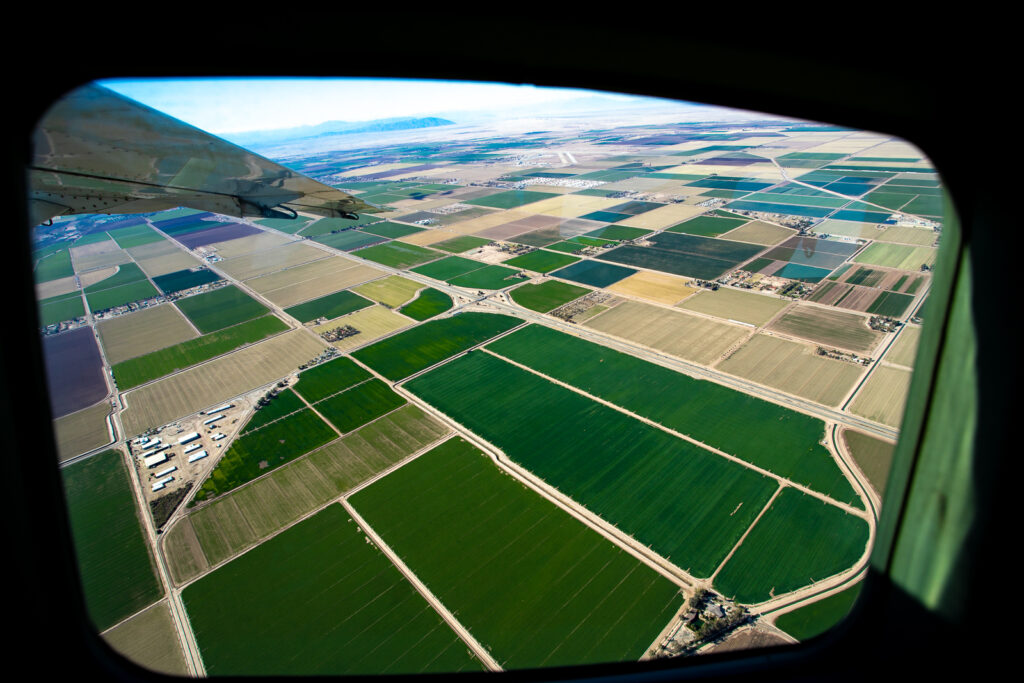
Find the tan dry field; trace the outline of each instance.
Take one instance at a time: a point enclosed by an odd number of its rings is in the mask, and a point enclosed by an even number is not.
[[[720,653],[772,647],[789,644],[793,642],[769,630],[755,626],[735,631],[727,636],[721,641],[701,650],[702,654]]]
[[[119,266],[113,266],[108,268],[90,271],[90,272],[79,276],[79,280],[83,289],[88,287],[116,274],[118,270]]]
[[[368,298],[393,308],[397,308],[413,298],[417,292],[425,286],[417,282],[395,275],[365,283],[351,290]]]
[[[245,280],[319,259],[325,258],[330,255],[326,251],[300,243],[292,243],[277,248],[254,253],[217,263],[218,268],[235,278]]]
[[[126,394],[128,407],[122,414],[122,421],[128,436],[134,436],[151,427],[156,427],[234,397],[284,376],[297,369],[298,365],[312,359],[324,349],[324,344],[302,329],[289,331],[204,364],[130,391]]]
[[[557,230],[557,226],[568,221],[566,219],[540,214],[517,218],[476,233],[478,237],[500,240],[508,240],[530,232],[546,229]],[[604,224],[595,222],[595,229]],[[567,219],[571,220],[584,220],[582,219]]]
[[[150,277],[155,277],[180,270],[189,269],[201,264],[201,262],[171,242],[166,240],[127,249],[142,270]]]
[[[520,209],[528,208],[531,214],[541,214],[563,218],[575,218],[593,212],[603,210],[618,204],[622,204],[624,200],[583,195],[562,195],[532,203]]]
[[[619,224],[627,226],[653,230],[657,230],[673,226],[688,219],[701,214],[707,211],[706,207],[698,207],[678,203],[666,205],[621,221]]]
[[[167,303],[100,322],[97,327],[106,356],[110,365],[191,339],[199,336],[187,320],[173,304]]]
[[[866,317],[853,313],[807,305],[798,304],[772,323],[769,329],[829,346],[835,346],[859,353],[870,354],[885,335],[870,328]]]
[[[110,443],[111,439],[106,419],[111,409],[109,401],[105,399],[100,403],[52,421],[59,461],[62,462],[72,457]]]
[[[523,188],[528,191],[534,191],[559,194],[569,194],[576,191],[581,188],[575,187],[539,183],[535,184],[528,184]]]
[[[112,240],[95,243],[80,247],[71,247],[70,251],[75,271],[80,273],[98,268],[104,268],[122,264],[131,261],[129,255]]]
[[[830,406],[836,406],[852,388],[864,371],[862,366],[818,356],[813,346],[760,334],[756,334],[729,358],[719,363],[716,369]]]
[[[687,279],[672,275],[647,271],[640,271],[608,287],[606,291],[633,296],[668,305],[676,304],[699,290],[686,285]]]
[[[764,324],[791,303],[789,300],[759,294],[749,293],[727,288],[720,288],[716,291],[704,290],[677,306],[683,308],[729,320],[733,320],[760,326]]]
[[[424,231],[407,235],[397,239],[396,241],[421,246],[429,246],[464,234],[456,231],[448,227],[439,227],[437,228],[429,228]]]
[[[674,355],[683,359],[703,364],[709,364],[750,333],[749,329],[638,302],[627,301],[586,322],[588,327]]]
[[[881,144],[871,149],[870,156],[879,157],[914,158],[918,158],[925,159],[923,152],[912,145],[904,142],[894,141],[889,141]]]
[[[281,307],[287,307],[349,287],[383,275],[385,272],[367,265],[360,264],[344,257],[336,257],[316,261],[261,277],[246,281],[246,285]]]
[[[907,226],[893,226],[886,229],[873,239],[883,242],[891,242],[916,246],[932,246],[940,235],[930,228],[919,228]]]
[[[847,448],[860,469],[865,475],[877,493],[884,494],[895,448],[896,445],[845,427],[842,431],[842,436]]]
[[[912,372],[901,368],[879,365],[859,392],[849,408],[852,413],[874,420],[893,427],[899,427],[903,412]]]
[[[584,323],[588,320],[597,316],[610,308],[610,306],[601,304],[597,304],[572,317],[572,321],[578,324]]]
[[[796,234],[794,230],[762,221],[752,221],[746,224],[719,236],[719,239],[726,239],[768,246],[774,245]]]
[[[664,192],[672,192],[674,188],[678,188],[682,184],[678,181],[661,178],[634,177],[627,179],[604,184],[599,188],[604,190],[623,191],[630,191],[651,193]],[[622,203],[623,199],[618,199],[619,203]]]
[[[840,220],[826,219],[813,228],[816,234],[820,234],[839,235],[861,239],[877,240],[885,231],[884,229],[879,229],[877,224]]]
[[[887,362],[912,368],[915,359],[920,336],[921,328],[917,326],[905,325],[898,338],[883,359]]]
[[[216,249],[218,255],[226,260],[231,259],[252,253],[281,246],[296,240],[294,236],[271,232],[264,232],[258,234],[208,245],[209,248]]]
[[[36,284],[35,288],[37,301],[48,298],[70,293],[77,290],[76,280],[74,276],[70,276],[64,278]]]
[[[188,676],[188,671],[175,627],[166,600],[161,600],[150,607],[102,634],[103,638],[110,647],[129,660],[144,668],[161,673],[180,676]]]
[[[343,352],[365,345],[385,335],[415,323],[411,320],[382,306],[376,305],[330,321],[312,329],[318,334],[342,325],[350,325],[361,332],[358,334],[330,344]]]
[[[490,213],[447,225],[442,228],[429,229],[423,232],[405,237],[401,241],[422,246],[426,246],[462,235],[474,234],[503,223],[531,214],[514,209],[512,210],[496,210]]]
[[[174,525],[166,534],[165,547],[174,580],[177,584],[188,580],[235,553],[253,545],[405,457],[436,441],[447,433],[448,429],[414,405],[407,405],[343,437],[304,457],[285,465],[264,477],[197,510]]]
[[[404,168],[415,165],[409,162],[393,162],[361,167],[348,171],[336,174],[338,178],[356,177]]]

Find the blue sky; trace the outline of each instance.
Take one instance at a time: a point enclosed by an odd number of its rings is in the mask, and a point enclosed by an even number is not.
[[[316,124],[331,120],[360,121],[403,116],[423,116],[445,111],[490,110],[564,100],[593,95],[593,90],[539,88],[534,86],[462,82],[346,79],[190,79],[186,80],[106,80],[99,83],[113,90],[200,128],[216,134],[254,130],[264,130]],[[630,97],[608,95],[610,104]]]

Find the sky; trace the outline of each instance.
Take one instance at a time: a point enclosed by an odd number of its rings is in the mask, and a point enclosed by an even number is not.
[[[100,80],[101,85],[214,134],[259,130],[267,130],[317,124],[330,120],[358,121],[407,116],[425,116],[444,111],[485,110],[553,102],[594,95],[592,90],[541,88],[530,85],[439,81],[339,79],[240,79],[126,80]],[[634,98],[606,93],[610,103]]]

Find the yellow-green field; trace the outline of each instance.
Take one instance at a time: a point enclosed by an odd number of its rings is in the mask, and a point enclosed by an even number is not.
[[[905,325],[897,340],[884,357],[885,362],[904,366],[909,368],[913,367],[920,335],[921,328],[917,326]]]
[[[757,334],[730,357],[717,365],[717,369],[830,406],[837,406],[854,385],[865,370],[863,366],[818,356],[813,346],[761,334]]]
[[[640,271],[606,288],[607,290],[615,293],[627,295],[669,305],[676,304],[699,290],[686,285],[687,279],[673,275],[648,271]]]
[[[344,352],[369,343],[381,337],[404,327],[414,324],[413,321],[382,306],[376,305],[355,312],[313,328],[315,332],[320,333],[344,325],[349,325],[359,330],[359,334],[331,343],[335,347]]]
[[[390,276],[385,278],[374,280],[353,288],[352,291],[370,299],[386,305],[392,308],[396,308],[412,299],[418,291],[424,287],[422,284],[399,276]]]
[[[871,376],[858,393],[850,407],[850,411],[858,415],[895,427],[900,426],[912,372],[906,369],[881,365],[874,370]]]
[[[764,324],[791,303],[789,300],[726,288],[720,288],[716,291],[704,289],[694,296],[681,303],[679,307],[729,320],[734,320],[760,326]]]
[[[633,301],[627,301],[585,322],[588,327],[644,345],[697,363],[708,364],[714,361],[729,348],[749,334],[751,329]]]
[[[178,635],[174,625],[166,602],[162,600],[102,634],[104,639],[110,647],[129,660],[149,670],[171,675],[186,676],[188,672]]]
[[[53,421],[58,457],[60,462],[109,443],[111,439],[106,417],[110,412],[110,403],[105,400],[97,404]]]
[[[929,228],[928,229],[902,226],[893,226],[887,228],[878,235],[873,238],[877,241],[884,242],[892,242],[910,245],[925,246],[929,247],[933,245],[938,237],[938,233]]]
[[[300,243],[292,243],[273,249],[252,253],[217,263],[217,267],[232,277],[243,280],[256,277],[318,259],[327,258],[328,252]]]
[[[901,270],[919,271],[922,265],[934,265],[937,250],[929,247],[904,246],[899,244],[876,242],[870,245],[853,259],[855,262],[893,268]]]
[[[276,336],[264,342],[252,345],[223,357],[128,392],[127,397],[128,409],[122,413],[123,424],[128,436],[134,436],[151,427],[158,427],[175,419],[192,414],[280,378],[297,369],[299,365],[317,356],[326,346],[303,330],[294,330]]]
[[[615,199],[582,195],[560,195],[529,204],[528,207],[531,213],[548,215],[563,218],[575,218],[593,212],[602,210],[615,205],[623,203],[623,199]]]
[[[97,327],[109,364],[113,364],[197,337],[197,333],[185,318],[173,304],[168,303],[100,322]]]
[[[875,438],[851,429],[842,429],[842,436],[848,450],[873,487],[880,495],[884,494],[895,448],[895,444]]]
[[[794,230],[762,221],[753,221],[720,235],[719,238],[764,245],[774,245],[796,234]]]
[[[247,281],[247,285],[274,303],[284,308],[328,294],[383,275],[384,271],[340,257],[335,257],[316,261]]]

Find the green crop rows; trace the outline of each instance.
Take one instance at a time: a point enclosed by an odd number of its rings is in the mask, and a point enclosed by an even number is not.
[[[240,433],[244,434],[259,428],[269,423],[298,411],[306,407],[305,403],[289,388],[271,399],[269,404],[264,406],[255,412],[247,422]]]
[[[828,630],[840,622],[850,611],[860,592],[862,584],[858,584],[841,592],[780,616],[776,621],[776,626],[801,641],[812,638]]]
[[[174,303],[195,325],[204,334],[225,328],[263,315],[269,311],[266,307],[234,286],[230,285],[208,292],[178,300]]]
[[[86,315],[80,292],[76,291],[71,293],[38,301],[40,320],[41,326],[46,326]]]
[[[510,296],[515,302],[524,307],[537,312],[545,313],[558,307],[591,291],[586,288],[553,280],[548,280],[539,284],[527,284],[510,291]]]
[[[316,366],[302,372],[299,376],[299,380],[294,390],[308,401],[314,403],[349,387],[370,377],[370,373],[356,364],[351,359],[342,357]]]
[[[358,256],[384,265],[396,268],[407,268],[436,258],[441,255],[439,252],[415,245],[396,242],[387,242],[389,243],[363,248],[353,253]]]
[[[326,296],[284,309],[286,313],[303,323],[313,321],[321,317],[332,319],[372,305],[374,303],[346,289]]]
[[[579,260],[575,257],[543,250],[538,250],[516,257],[505,262],[506,265],[541,273],[545,273],[558,268],[566,266]]]
[[[314,405],[317,411],[343,433],[347,433],[393,410],[406,403],[405,399],[394,392],[381,380],[374,378],[327,398]]]
[[[415,320],[420,321],[426,320],[452,308],[454,304],[451,298],[446,294],[434,288],[427,288],[420,292],[418,297],[401,308],[399,312]]]

